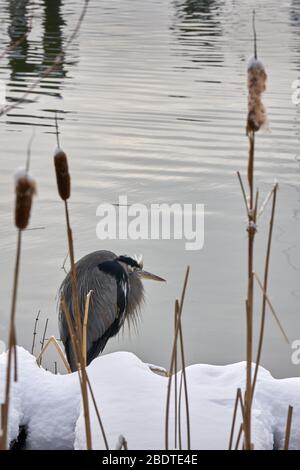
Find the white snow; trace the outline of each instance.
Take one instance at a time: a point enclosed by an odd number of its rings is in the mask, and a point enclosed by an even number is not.
[[[73,449],[75,423],[79,414],[81,401],[79,391],[79,383],[77,374],[63,375],[55,375],[37,366],[36,358],[19,346],[17,350],[18,368],[18,382],[12,385],[12,400],[10,408],[9,437],[10,442],[17,437],[19,425],[24,425],[28,427],[27,449]],[[3,403],[6,365],[6,352],[0,355],[0,402]]]
[[[254,57],[251,57],[248,61],[247,68],[248,70],[254,68],[256,68],[260,69],[265,70],[265,69],[264,65],[262,61]]]
[[[54,151],[54,158],[61,153],[65,153],[61,147],[57,146]]]
[[[19,425],[22,420],[22,406],[20,396],[20,388],[18,383],[15,383],[12,379],[11,384],[10,415],[9,416],[9,425],[8,440],[11,441],[15,439],[18,435],[19,429]],[[5,393],[6,373],[6,353],[2,353],[0,356],[0,405],[4,402]]]
[[[127,441],[129,449],[164,449],[164,428],[167,382],[167,378],[153,373],[146,364],[142,363],[137,357],[130,353],[119,352],[104,356],[96,360],[89,366],[88,371],[94,393],[97,398],[103,422],[110,448],[115,448],[119,435],[123,434]],[[194,365],[187,368],[187,377],[190,407],[191,427],[191,441],[193,449],[227,449],[228,445],[235,397],[237,387],[241,385],[245,371],[245,363],[226,366]],[[265,415],[255,406],[253,412],[253,429],[255,448],[260,449],[272,449],[273,445],[272,421],[267,411]],[[93,433],[93,449],[104,449],[103,440],[95,414],[91,409]],[[83,415],[81,414],[76,427],[75,449],[85,449],[85,436]],[[174,450],[174,401],[171,396],[170,417],[169,448]],[[182,403],[183,444],[186,449],[185,414],[185,407]],[[265,370],[262,375],[270,375]],[[239,420],[237,427],[241,424]]]
[[[125,437],[129,449],[164,449],[165,408],[168,378],[151,371],[149,367],[132,354],[127,352],[118,352],[98,357],[87,369],[88,373],[99,408],[110,448],[114,450],[119,443],[120,434]],[[77,373],[66,375],[55,375],[37,366],[34,357],[22,348],[18,348],[19,381],[12,386],[12,394],[9,435],[10,440],[16,439],[20,425],[26,425],[28,429],[27,448],[34,449],[85,449],[85,432],[78,378]],[[228,444],[236,391],[238,387],[244,388],[245,362],[236,364],[219,366],[197,364],[186,368],[190,407],[192,449],[227,449]],[[253,408],[252,430],[255,449],[283,448],[288,405],[294,406],[290,449],[300,449],[300,378],[294,378],[278,380],[273,378],[269,372],[260,367]],[[90,401],[93,449],[104,449],[103,440],[92,404]],[[6,363],[6,353],[0,354],[0,400],[3,401]],[[171,396],[170,417],[169,448],[174,449],[174,400]],[[182,402],[182,415],[183,446],[186,447],[185,406]],[[241,420],[240,414],[236,423],[238,430]]]
[[[30,181],[34,181],[32,175],[27,171],[25,167],[18,167],[15,172],[14,177],[15,183],[17,184],[19,180],[25,178]]]

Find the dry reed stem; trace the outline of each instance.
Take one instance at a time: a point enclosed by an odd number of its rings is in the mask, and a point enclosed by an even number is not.
[[[245,188],[243,183],[242,178],[239,171],[237,171],[237,177],[238,177],[244,201],[247,214],[249,217],[249,208],[246,193]]]
[[[86,383],[87,383],[91,396],[95,410],[97,418],[101,431],[106,449],[109,450],[108,443],[105,432],[100,415],[99,411],[92,388],[90,382],[88,375],[87,375],[85,367],[82,370],[80,366],[80,361],[79,357],[82,356],[82,349],[80,346],[78,339],[75,334],[69,311],[64,298],[63,297],[61,301],[63,310],[67,323],[74,353],[78,366],[78,372],[81,388],[83,387],[82,374],[83,372],[85,375]],[[88,409],[86,409],[83,402],[85,416],[88,416],[88,422],[89,420],[89,414]],[[82,390],[82,397],[84,392]],[[84,423],[87,423],[86,419]]]
[[[249,149],[248,168],[247,173],[249,189],[250,200],[249,201],[249,207],[251,211],[253,208],[254,183],[254,165],[255,143],[255,134],[252,130],[248,135],[249,143]]]
[[[75,330],[79,341],[82,345],[82,329],[80,311],[78,295],[77,286],[76,270],[74,252],[74,247],[73,240],[72,231],[70,223],[69,213],[67,200],[65,200],[65,213],[67,229],[67,234],[69,250],[70,258],[71,270],[71,274],[70,278],[71,280],[72,300],[74,312],[75,326]]]
[[[61,267],[61,270],[62,268],[67,275],[68,273],[66,269],[65,270],[65,265],[69,256],[69,252],[68,252],[64,259],[63,263]]]
[[[255,385],[257,377],[259,365],[261,357],[263,342],[265,326],[266,306],[267,302],[266,297],[268,285],[269,271],[270,259],[272,239],[273,232],[275,211],[276,204],[277,190],[278,186],[277,183],[274,187],[271,214],[269,223],[269,227],[267,247],[265,261],[264,273],[263,290],[264,293],[262,303],[262,308],[260,329],[258,346],[256,359],[256,363],[253,381],[254,386]]]
[[[88,375],[86,375],[87,377],[87,382],[88,386],[91,396],[94,407],[98,422],[103,438],[106,450],[110,450],[109,449],[108,443],[104,428],[101,418],[96,400],[92,389]]]
[[[81,320],[79,303],[77,285],[76,270],[74,254],[74,249],[72,231],[70,223],[67,199],[65,202],[65,211],[67,230],[67,234],[70,258],[71,270],[71,280],[72,300],[74,312],[75,322],[76,343],[78,348],[77,357],[77,363],[79,363],[81,371],[79,375],[81,378],[81,387],[85,421],[86,439],[87,449],[92,450],[92,443],[90,422],[88,398],[87,383],[87,379],[84,358],[82,352],[82,344],[83,346]]]
[[[178,402],[177,397],[178,399],[177,382],[177,369],[178,371],[177,361],[178,357],[177,356],[177,343],[176,341],[175,350],[174,371],[174,392],[175,396],[174,403],[174,422],[175,420],[174,427],[174,446],[176,450],[177,448],[177,436],[178,430],[177,426],[178,424],[177,422],[178,418],[177,414],[178,406]],[[174,312],[174,335],[176,331],[177,320],[176,313],[177,315],[176,309]]]
[[[46,338],[46,336],[48,325],[49,320],[47,317],[45,324],[42,340],[40,343],[41,344],[41,348],[40,351],[42,351],[43,350]],[[41,357],[39,364],[37,365],[41,366],[42,364],[42,359]]]
[[[5,398],[3,406],[2,404],[1,425],[1,429],[0,450],[7,450],[8,425],[10,398],[11,373],[12,361],[12,357],[13,353],[16,356],[15,333],[15,325],[16,309],[17,295],[19,275],[21,254],[22,238],[22,230],[18,229],[17,246],[15,263],[14,274],[12,298],[12,302],[10,315],[9,338],[9,344],[7,364],[6,375],[5,394]],[[15,365],[16,365],[16,357],[15,356]]]
[[[257,218],[261,217],[263,215],[264,211],[266,208],[273,194],[275,186],[276,188],[277,186],[277,191],[279,188],[278,183],[275,183],[271,191],[269,192],[261,205],[257,215]]]
[[[166,405],[165,426],[165,447],[167,451],[169,446],[168,444],[169,426],[169,409],[170,403],[171,389],[173,370],[173,357],[175,358],[175,354],[177,341],[178,331],[178,320],[176,323],[176,328],[174,334],[173,346],[171,358],[171,362],[168,379],[167,394]],[[177,318],[179,310],[179,304],[177,299],[175,302],[175,306],[174,313],[176,318]]]
[[[92,442],[89,409],[87,383],[87,378],[84,358],[82,352],[82,346],[83,346],[81,318],[78,294],[75,260],[73,238],[69,215],[68,204],[67,198],[68,199],[71,191],[70,178],[66,156],[62,151],[63,161],[63,167],[57,166],[57,154],[54,158],[58,189],[60,195],[64,202],[67,233],[68,246],[70,257],[71,268],[70,273],[72,297],[73,315],[72,315],[75,326],[75,334],[73,331],[72,323],[70,313],[66,307],[65,300],[63,303],[69,331],[71,336],[73,349],[76,359],[81,390],[84,414],[86,438],[86,445],[88,450],[92,450]],[[57,131],[56,136],[58,140],[58,125],[56,129]],[[88,0],[86,0],[85,5],[87,6]]]
[[[17,101],[10,105],[4,106],[0,111],[0,116],[6,114],[13,109],[25,102],[26,99],[34,90],[41,82],[43,79],[48,77],[51,73],[53,71],[62,64],[65,56],[66,52],[74,40],[78,33],[85,16],[88,6],[90,0],[84,0],[84,4],[81,13],[74,29],[68,40],[67,40],[64,47],[61,51],[56,57],[52,65],[49,66],[40,76],[27,90]]]
[[[78,374],[81,390],[83,406],[85,427],[87,449],[90,450],[92,449],[92,442],[90,421],[89,408],[88,396],[87,389],[87,377],[83,359],[82,354],[82,347],[78,337],[75,333],[72,322],[70,314],[66,302],[63,296],[61,302],[63,310],[65,316],[71,339],[73,351],[75,356],[78,367]]]
[[[39,309],[37,316],[35,320],[33,335],[33,340],[32,344],[31,353],[33,356],[34,352],[35,344],[37,332],[37,326],[39,319],[40,311]]]
[[[238,406],[240,403],[242,414],[243,420],[244,418],[244,409],[242,393],[240,388],[237,389],[237,390],[234,408],[233,417],[231,428],[229,444],[228,450],[232,450],[233,439],[234,435],[235,426],[237,414]]]
[[[253,299],[254,295],[253,284],[253,270],[254,248],[254,241],[256,232],[254,202],[254,162],[255,140],[255,135],[253,131],[248,132],[249,146],[248,173],[249,195],[248,228],[247,227],[248,237],[248,282],[246,308],[246,364],[246,386],[244,402],[244,406],[245,410],[244,415],[244,444],[246,450],[251,450],[251,414],[252,392],[252,361],[253,339]]]
[[[259,196],[259,192],[257,189],[255,199],[254,210],[253,208],[254,212],[254,219],[256,223],[257,216],[258,206]]]
[[[243,422],[240,426],[238,434],[236,443],[235,448],[234,450],[238,450],[242,434],[244,429],[243,424]],[[251,449],[252,451],[252,447],[251,445]]]
[[[266,111],[261,99],[262,94],[265,90],[267,76],[264,67],[261,62],[257,60],[257,39],[255,25],[255,9],[253,13],[252,23],[254,40],[254,60],[248,66],[248,110],[246,131],[248,138],[249,145],[247,174],[249,190],[248,229],[248,281],[246,307],[246,382],[244,401],[244,417],[243,421],[244,441],[244,447],[247,451],[252,449],[251,434],[251,414],[253,393],[252,390],[252,364],[253,342],[253,314],[254,292],[254,278],[253,274],[254,254],[254,245],[255,235],[257,230],[256,225],[259,194],[257,190],[254,201],[254,172],[255,150],[255,132],[259,130],[266,122]],[[245,191],[243,191],[243,196],[245,199]]]
[[[293,407],[290,405],[289,404],[287,419],[285,437],[284,450],[289,450],[289,446],[291,431],[292,419],[293,411]]]
[[[185,357],[184,350],[184,346],[183,335],[182,330],[181,317],[178,318],[179,326],[179,335],[180,345],[181,355],[182,371],[181,376],[183,377],[183,381],[185,396],[186,415],[187,437],[187,447],[189,451],[191,448],[190,424],[189,402],[188,397],[188,391],[186,373]],[[181,393],[180,395],[180,402],[181,400]]]
[[[14,359],[14,382],[17,382],[18,378],[18,367],[17,363],[18,363],[17,359],[17,355],[16,346],[17,348],[16,329],[14,325],[13,334],[13,343],[12,341],[14,353],[13,355]]]
[[[255,9],[253,10],[252,21],[253,36],[254,46],[254,58],[257,59],[257,37],[255,23],[255,13],[256,15]]]
[[[177,323],[176,330],[175,330],[172,350],[170,367],[168,384],[167,393],[166,405],[165,426],[165,447],[168,451],[169,443],[169,415],[170,399],[172,378],[173,370],[174,372],[175,355],[177,340],[179,332],[179,327],[180,323],[178,320]],[[176,299],[175,306],[175,314],[177,319],[181,319],[182,310],[186,291],[189,274],[190,269],[188,265],[186,272],[180,303],[180,305]]]
[[[128,450],[128,444],[126,438],[122,435],[120,435],[116,446],[116,450],[120,450],[125,449],[123,450]]]
[[[178,434],[179,450],[182,450],[182,435],[181,416],[181,399],[182,393],[183,377],[181,372],[180,377],[179,393],[178,402]]]
[[[283,327],[277,314],[276,313],[274,308],[268,295],[265,291],[262,283],[257,274],[258,273],[253,273],[258,285],[260,288],[262,292],[263,296],[265,296],[266,300],[266,301],[275,320],[282,334],[285,341],[288,345],[290,345],[290,341]]]
[[[57,148],[60,148],[60,140],[59,136],[60,134],[59,129],[57,116],[57,112],[55,112],[55,126],[56,134],[57,144]]]
[[[84,314],[83,331],[83,336],[82,351],[85,367],[87,364],[87,327],[89,311],[89,306],[91,294],[94,292],[91,290],[90,290],[86,297],[85,308]]]
[[[71,373],[71,370],[69,365],[63,353],[63,352],[56,339],[54,336],[51,336],[47,341],[42,350],[39,354],[36,360],[36,361],[40,368],[41,362],[41,360],[45,352],[51,344],[53,344],[57,351],[68,373]]]
[[[26,173],[30,172],[29,171],[30,164],[31,160],[31,150],[32,146],[35,136],[35,127],[33,127],[32,130],[32,134],[28,143],[27,148],[27,154],[26,165],[25,170],[26,168]]]

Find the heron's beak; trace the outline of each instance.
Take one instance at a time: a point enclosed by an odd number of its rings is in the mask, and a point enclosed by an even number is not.
[[[146,271],[140,269],[139,274],[142,277],[140,278],[148,279],[161,282],[166,282],[166,280],[156,275]]]

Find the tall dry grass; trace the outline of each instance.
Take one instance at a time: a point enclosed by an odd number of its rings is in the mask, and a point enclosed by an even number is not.
[[[182,447],[181,416],[181,398],[182,394],[177,395],[177,379],[176,375],[177,369],[177,361],[178,341],[179,343],[182,372],[181,371],[182,382],[184,386],[185,401],[186,421],[187,449],[191,450],[190,419],[188,393],[188,388],[185,368],[184,345],[182,330],[181,319],[188,281],[190,269],[188,265],[186,272],[180,302],[176,299],[175,304],[175,309],[174,313],[175,321],[175,328],[173,342],[170,365],[167,392],[165,418],[165,449],[169,450],[169,434],[170,418],[169,420],[171,398],[172,382],[173,376],[175,376],[175,390],[174,401],[176,409],[175,414],[175,429],[174,444],[176,449],[178,442],[181,449]]]

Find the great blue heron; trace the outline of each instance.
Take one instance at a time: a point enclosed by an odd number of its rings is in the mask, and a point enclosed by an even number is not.
[[[141,258],[133,258],[126,256],[118,256],[112,252],[101,250],[90,253],[76,262],[76,274],[81,321],[83,322],[84,311],[87,294],[92,290],[90,302],[87,329],[87,365],[103,351],[108,339],[116,335],[124,323],[125,319],[134,319],[138,313],[144,298],[144,290],[141,279],[145,278],[160,281],[165,280],[144,270]],[[59,324],[60,336],[65,348],[66,355],[72,371],[77,370],[76,360],[74,355],[69,331],[64,312],[60,305],[59,312]],[[72,298],[71,278],[69,273],[64,280],[60,288],[60,297],[63,296],[71,316],[74,322],[74,314]]]

